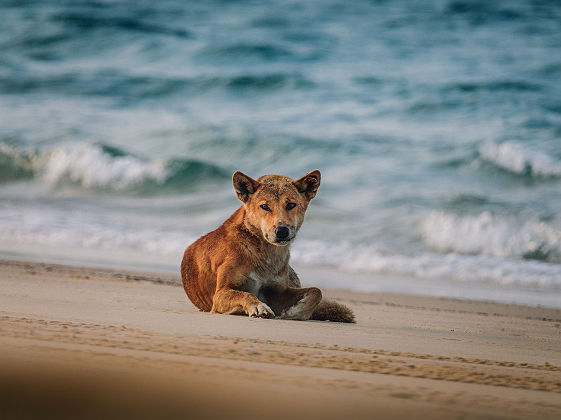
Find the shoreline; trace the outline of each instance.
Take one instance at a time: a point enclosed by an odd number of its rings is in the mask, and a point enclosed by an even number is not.
[[[51,402],[65,402],[56,392],[79,379],[72,375],[79,371],[81,380],[95,388],[98,397],[115,392],[140,392],[155,410],[164,400],[184,414],[187,402],[178,389],[191,389],[196,398],[189,399],[189,410],[196,406],[201,418],[210,418],[224,409],[209,403],[217,397],[217,389],[236,390],[231,404],[242,410],[258,407],[287,416],[293,404],[301,404],[312,418],[336,418],[342,415],[363,417],[377,412],[383,417],[407,417],[419,412],[432,418],[555,418],[561,414],[561,309],[390,293],[368,293],[322,288],[326,296],[352,306],[358,319],[355,325],[313,321],[264,320],[199,312],[190,304],[180,284],[179,275],[170,275],[0,259],[0,320],[1,336],[0,371],[3,377],[21,380],[20,389],[11,386],[8,378],[0,383],[16,395],[53,384]],[[112,381],[114,375],[146,381],[151,384],[136,390],[136,380]],[[123,410],[132,403],[125,397],[111,401]],[[80,407],[85,415],[92,408],[86,394]],[[163,401],[149,396],[166,394]],[[40,381],[32,372],[43,372]]]
[[[362,294],[388,294],[392,295],[450,299],[462,301],[471,301],[547,308],[561,310],[561,295],[558,290],[547,294],[542,290],[527,288],[503,288],[499,285],[486,282],[467,283],[457,282],[450,283],[445,279],[412,278],[405,276],[396,276],[365,272],[343,271],[335,267],[301,265],[297,263],[292,265],[305,285],[318,287],[323,290],[339,290]],[[24,252],[9,252],[0,250],[0,261],[14,261],[34,263],[38,261],[55,266],[77,267],[99,271],[103,270],[132,273],[141,273],[169,278],[179,277],[179,262],[173,270],[168,263],[157,267],[150,261],[139,267],[138,262],[125,258],[120,264],[111,259],[103,258],[96,260],[91,257],[91,251],[84,251],[75,259],[64,258],[56,253],[52,255],[44,252],[41,258],[38,251],[34,253]],[[355,287],[344,288],[344,282]]]

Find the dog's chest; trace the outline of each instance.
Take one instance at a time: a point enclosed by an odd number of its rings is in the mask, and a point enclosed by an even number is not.
[[[267,273],[263,273],[251,272],[246,277],[247,281],[246,286],[248,292],[259,298],[264,289],[281,285],[285,283],[286,279],[281,276]]]

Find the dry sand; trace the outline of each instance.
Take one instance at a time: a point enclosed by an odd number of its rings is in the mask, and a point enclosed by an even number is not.
[[[3,418],[221,418],[350,418],[561,418],[561,310],[555,309],[404,295],[325,290],[324,294],[353,307],[358,321],[355,325],[331,323],[257,319],[198,312],[187,300],[177,276],[4,260],[0,262],[0,412]]]

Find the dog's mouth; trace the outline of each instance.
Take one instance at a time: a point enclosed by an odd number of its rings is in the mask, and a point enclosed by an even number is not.
[[[293,236],[292,238],[282,239],[276,239],[273,244],[279,246],[284,246],[290,243],[294,238]]]
[[[266,238],[268,242],[274,245],[279,246],[285,246],[289,244],[295,239],[296,235],[292,235],[288,237],[284,238],[272,237],[274,238],[267,237],[268,235],[266,237]]]

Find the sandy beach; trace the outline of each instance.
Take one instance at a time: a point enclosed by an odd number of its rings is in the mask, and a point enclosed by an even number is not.
[[[210,418],[225,416],[236,418],[413,418],[559,418],[561,414],[561,310],[556,309],[418,296],[327,290],[323,293],[354,308],[358,321],[355,325],[258,319],[201,313],[187,300],[177,276],[7,260],[0,261],[0,401],[7,418],[52,417],[93,418],[104,416]]]

